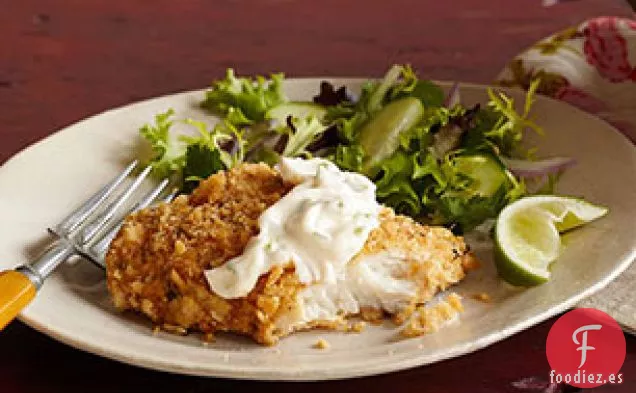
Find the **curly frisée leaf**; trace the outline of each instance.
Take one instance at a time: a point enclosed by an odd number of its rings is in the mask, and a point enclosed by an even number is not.
[[[170,134],[170,130],[174,122],[173,118],[175,112],[172,108],[167,111],[156,115],[154,124],[146,124],[140,128],[140,134],[151,145],[154,155],[148,164],[151,165],[156,176],[161,177],[167,177],[173,173],[180,170],[185,163],[186,146],[180,139],[175,136]]]
[[[487,131],[484,135],[495,142],[500,148],[502,152],[509,155],[515,153],[523,137],[523,134],[526,129],[531,129],[539,134],[543,134],[543,130],[533,121],[529,119],[531,107],[534,102],[534,96],[541,80],[537,79],[532,82],[526,96],[523,113],[518,113],[515,109],[514,100],[501,92],[497,92],[492,89],[488,89],[488,93],[490,100],[488,104],[489,109],[493,111],[498,118],[491,130]]]
[[[411,215],[416,215],[420,213],[421,208],[420,198],[414,187],[412,180],[413,166],[413,160],[404,151],[399,151],[391,157],[383,161],[379,167],[380,171],[375,179],[376,187],[376,193],[379,200],[388,205],[393,207],[396,211]]]
[[[287,101],[282,88],[283,74],[272,74],[268,80],[261,76],[254,78],[237,78],[232,69],[228,69],[225,79],[214,82],[205,95],[205,100],[200,104],[205,108],[221,115],[227,115],[234,111],[232,124],[236,120],[255,122],[263,120],[266,112],[274,106]]]
[[[231,124],[238,127],[250,125],[254,124],[254,121],[247,118],[242,111],[242,110],[236,107],[230,107],[227,112],[225,120]]]
[[[356,144],[352,145],[340,145],[335,148],[335,153],[327,157],[329,159],[342,169],[354,172],[360,172],[362,169],[362,165],[365,154],[364,149],[359,145]]]
[[[245,145],[241,134],[230,122],[221,122],[209,131],[207,123],[187,118],[184,123],[194,127],[198,132],[198,136],[176,135],[170,134],[170,129],[174,123],[174,111],[171,109],[156,116],[154,124],[147,124],[140,128],[140,134],[151,144],[154,154],[153,159],[147,164],[153,166],[153,173],[158,177],[179,176],[184,184],[184,189],[191,189],[201,180],[215,173],[219,170],[232,167],[243,160]],[[229,151],[223,148],[230,147]]]

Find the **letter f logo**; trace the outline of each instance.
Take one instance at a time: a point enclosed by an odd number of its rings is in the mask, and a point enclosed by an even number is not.
[[[578,368],[581,368],[585,364],[586,360],[586,355],[588,350],[595,350],[595,348],[587,345],[588,340],[588,330],[599,330],[603,327],[599,323],[594,325],[584,325],[577,329],[573,332],[572,339],[575,344],[580,345],[577,349],[577,351],[581,351],[581,362]],[[578,340],[577,335],[582,332],[582,339],[580,343]]]
[[[546,357],[554,374],[550,373],[551,382],[563,382],[576,387],[585,388],[592,388],[600,386],[611,381],[612,377],[616,380],[624,362],[626,353],[625,336],[619,324],[609,315],[599,310],[590,308],[578,308],[564,314],[554,323],[546,339]],[[562,376],[562,381],[558,381],[557,376]]]

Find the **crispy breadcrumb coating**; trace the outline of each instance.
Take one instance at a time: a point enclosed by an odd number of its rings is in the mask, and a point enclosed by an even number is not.
[[[436,332],[445,324],[455,319],[464,309],[459,295],[452,293],[443,300],[432,306],[424,305],[418,306],[415,312],[411,315],[409,320],[401,331],[401,335],[405,337],[413,337]]]
[[[108,287],[116,307],[122,310],[135,310],[145,315],[165,330],[179,334],[195,331],[213,337],[216,332],[230,331],[249,336],[260,343],[270,345],[295,330],[317,327],[341,329],[344,321],[317,321],[292,329],[281,329],[277,322],[296,306],[297,295],[304,287],[295,275],[292,263],[284,267],[276,267],[260,278],[255,287],[245,298],[225,299],[211,292],[204,276],[204,271],[221,265],[242,253],[249,239],[259,233],[258,220],[263,211],[283,197],[295,185],[284,181],[276,171],[264,164],[243,164],[231,170],[220,172],[203,181],[190,196],[180,196],[173,201],[140,211],[129,216],[111,245],[106,258]],[[461,280],[467,270],[475,266],[476,261],[461,238],[455,236],[445,228],[423,226],[404,216],[395,215],[391,209],[383,208],[380,217],[380,227],[371,232],[363,250],[351,263],[363,263],[362,256],[397,248],[408,254],[409,276],[418,283],[418,293],[409,304],[393,316],[397,323],[405,321],[419,305],[431,299],[436,293]],[[360,315],[363,319],[372,320],[384,317],[382,310],[364,309]]]
[[[312,346],[316,349],[324,350],[330,348],[330,346],[329,342],[322,338],[321,338]]]

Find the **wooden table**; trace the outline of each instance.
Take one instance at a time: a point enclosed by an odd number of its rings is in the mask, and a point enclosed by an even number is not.
[[[623,0],[571,0],[550,8],[541,7],[542,0],[395,0],[389,1],[347,0],[199,0],[136,2],[57,0],[42,2],[34,0],[0,1],[0,163],[29,144],[73,122],[106,109],[153,96],[202,87],[230,66],[247,75],[282,70],[291,76],[322,75],[378,76],[393,62],[410,62],[426,77],[488,83],[513,55],[543,36],[593,16],[632,14]],[[516,392],[510,383],[528,376],[546,377],[545,339],[552,320],[480,352],[438,364],[385,376],[316,384],[292,384],[241,382],[169,375],[131,367],[68,348],[16,322],[0,334],[0,391],[9,393],[164,392],[190,393],[244,389],[275,392],[304,391],[404,390],[426,392]],[[636,338],[628,337],[627,359],[623,369],[625,384],[598,388],[598,392],[633,392],[636,385]]]

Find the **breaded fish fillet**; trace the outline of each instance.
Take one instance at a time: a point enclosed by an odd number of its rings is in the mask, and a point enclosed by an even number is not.
[[[259,343],[271,345],[281,337],[294,331],[314,327],[337,328],[347,315],[356,314],[366,317],[377,317],[385,313],[391,314],[399,323],[409,316],[417,305],[430,300],[436,293],[461,280],[466,270],[476,263],[463,240],[444,228],[423,226],[384,207],[380,215],[380,226],[372,231],[363,249],[348,265],[347,274],[353,278],[364,277],[378,281],[376,286],[364,286],[365,298],[372,299],[376,307],[357,306],[350,302],[345,308],[337,296],[326,296],[333,288],[323,288],[318,284],[303,285],[295,275],[293,262],[284,267],[276,267],[263,275],[247,297],[235,299],[225,299],[212,292],[204,276],[204,271],[221,265],[242,253],[249,239],[259,233],[258,219],[265,210],[283,197],[295,185],[284,181],[276,171],[264,164],[244,164],[232,170],[215,174],[205,181],[189,196],[180,196],[170,203],[142,210],[128,217],[119,233],[112,243],[106,258],[108,288],[118,309],[139,311],[165,330],[180,332],[196,331],[211,334],[221,331],[230,331],[250,336]]]

